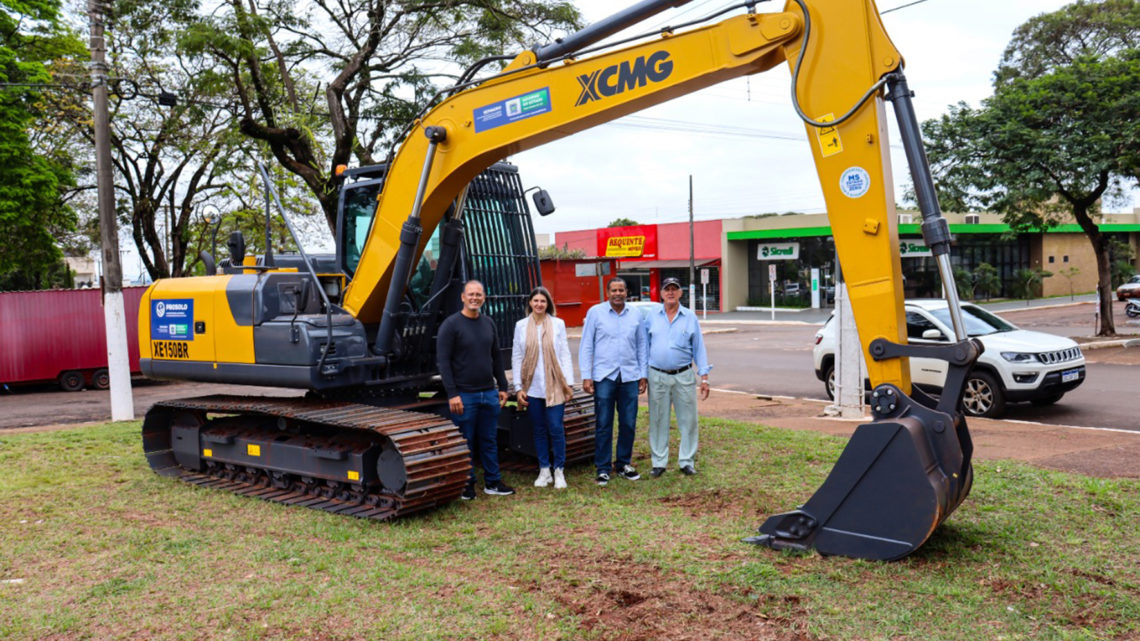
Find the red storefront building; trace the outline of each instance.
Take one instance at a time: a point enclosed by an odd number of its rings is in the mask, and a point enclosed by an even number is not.
[[[688,286],[690,282],[690,226],[688,222],[603,228],[555,233],[556,246],[583,250],[587,257],[616,261],[616,271],[629,285],[631,300],[660,300],[660,284],[663,278],[676,277],[682,282],[684,291],[683,304],[698,311],[702,309],[702,300],[706,303],[708,311],[720,311],[722,230],[722,220],[696,222],[692,227],[692,252],[696,268],[695,283],[696,305],[691,305],[688,299]],[[707,285],[702,290],[702,273],[707,270]]]

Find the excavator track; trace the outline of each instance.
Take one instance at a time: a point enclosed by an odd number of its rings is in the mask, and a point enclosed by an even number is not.
[[[468,446],[456,426],[440,416],[346,402],[305,399],[211,396],[160,402],[147,413],[143,428],[143,445],[148,462],[157,473],[202,486],[281,503],[374,520],[388,520],[449,503],[460,496],[471,470]]]
[[[574,395],[566,401],[563,420],[566,443],[565,459],[567,467],[580,463],[593,460],[595,455],[595,442],[596,424],[594,396],[576,388]],[[533,455],[525,453],[533,449],[533,438],[528,431],[525,436],[526,443],[515,443],[513,438],[509,439],[511,447],[507,447],[501,434],[499,439],[500,449],[500,468],[506,470],[528,473],[537,471],[537,465]]]

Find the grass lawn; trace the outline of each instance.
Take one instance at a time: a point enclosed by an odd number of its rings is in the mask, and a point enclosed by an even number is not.
[[[588,466],[570,470],[568,491],[533,488],[533,475],[506,474],[520,492],[514,497],[485,496],[391,524],[364,521],[207,490],[158,477],[145,464],[137,422],[44,433],[0,436],[0,639],[236,639],[702,639],[1140,639],[1140,481],[1086,478],[1008,462],[978,462],[973,493],[919,552],[900,562],[884,563],[775,552],[742,544],[767,515],[792,509],[816,490],[844,445],[841,439],[713,419],[703,421],[699,476],[685,478],[673,469],[659,479],[616,480],[599,489]],[[640,431],[634,464],[649,471],[644,429]]]

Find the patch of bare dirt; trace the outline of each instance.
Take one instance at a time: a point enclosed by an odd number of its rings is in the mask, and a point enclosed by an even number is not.
[[[553,551],[547,562],[552,580],[531,583],[527,588],[549,598],[577,616],[580,628],[603,639],[621,641],[656,641],[661,639],[702,641],[721,640],[730,641],[747,640],[800,641],[814,638],[806,632],[806,611],[793,618],[770,618],[764,614],[759,594],[744,595],[743,601],[698,588],[689,581],[627,558],[607,558],[584,555],[578,551],[567,548]]]
[[[714,488],[702,491],[679,495],[664,497],[658,500],[666,506],[682,509],[691,517],[729,517],[752,516],[762,519],[783,507],[775,503],[765,503],[765,495],[756,494],[745,488]]]

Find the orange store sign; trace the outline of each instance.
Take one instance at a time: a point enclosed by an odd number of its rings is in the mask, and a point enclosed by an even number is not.
[[[657,230],[656,225],[641,225],[624,227],[602,228],[597,230],[597,247],[598,255],[605,257],[654,259],[657,255]]]

